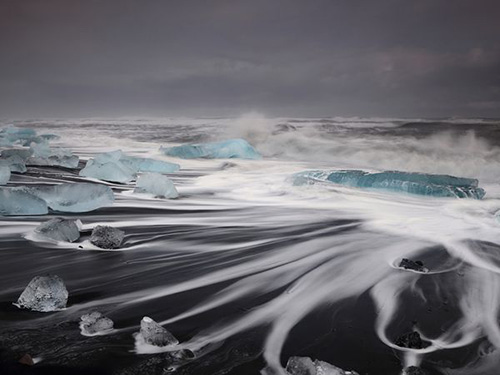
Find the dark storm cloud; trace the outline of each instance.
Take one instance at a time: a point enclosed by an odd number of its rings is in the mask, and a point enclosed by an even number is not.
[[[234,114],[254,109],[277,115],[396,115],[401,116],[500,115],[500,1],[475,0],[375,0],[371,1],[345,0],[272,0],[180,1],[118,0],[114,1],[70,0],[0,0],[0,116],[143,115],[201,115]]]

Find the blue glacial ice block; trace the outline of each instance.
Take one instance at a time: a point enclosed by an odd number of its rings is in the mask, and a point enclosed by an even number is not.
[[[125,165],[137,172],[142,172],[165,173],[172,173],[177,171],[181,168],[179,164],[171,163],[154,159],[146,158],[133,157],[125,155],[121,157],[120,161]]]
[[[114,194],[110,187],[105,185],[88,183],[65,183],[60,185],[50,186],[43,186],[30,188],[26,188],[32,194],[45,201],[48,207],[55,211],[66,212],[88,212],[112,204],[114,200]]]
[[[9,168],[11,172],[14,172],[25,173],[27,170],[25,163],[25,162],[20,156],[16,155],[11,155],[13,156],[5,157],[7,158],[0,157],[0,166],[5,166]]]
[[[136,174],[134,170],[125,165],[118,160],[115,161],[110,159],[109,161],[102,163],[97,159],[90,159],[87,163],[85,167],[79,172],[80,176],[90,177],[106,181],[121,183],[128,183],[132,181],[136,178]]]
[[[162,147],[160,150],[166,155],[186,159],[202,158],[217,159],[235,158],[246,159],[261,159],[261,155],[246,141],[242,139],[233,139],[225,141],[199,144],[190,144],[166,148]]]
[[[474,179],[457,177],[446,175],[441,175],[392,171],[387,171],[376,173],[371,173],[360,170],[341,170],[339,171],[306,171],[294,175],[294,185],[301,185],[317,181],[325,181],[351,187],[373,189],[377,189],[429,196],[440,197],[449,197],[482,199],[486,193],[483,189],[478,187],[478,180]]]
[[[136,186],[133,192],[140,193],[146,193],[151,194],[158,197],[167,198],[178,198],[178,193],[172,181],[167,177],[161,174],[155,173],[144,173],[138,178]]]
[[[78,167],[79,160],[78,156],[72,154],[70,150],[62,148],[51,148],[45,141],[40,143],[31,143],[30,148],[32,155],[31,157],[27,159],[27,164],[31,165],[42,166],[57,166],[75,169]]]
[[[43,215],[48,213],[47,203],[40,198],[32,194],[25,188],[20,187],[18,188],[0,188],[0,215],[4,216],[23,215]]]
[[[9,180],[11,175],[11,171],[9,167],[0,164],[0,185],[6,185]]]

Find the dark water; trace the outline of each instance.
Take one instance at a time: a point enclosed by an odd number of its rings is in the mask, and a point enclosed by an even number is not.
[[[278,374],[290,355],[310,356],[362,374],[397,375],[406,365],[419,365],[430,374],[498,374],[500,339],[500,220],[495,216],[500,210],[500,125],[493,120],[437,120],[241,119],[86,120],[28,121],[16,124],[63,136],[59,142],[83,157],[120,148],[129,153],[160,158],[159,145],[242,136],[250,140],[265,157],[262,161],[234,161],[235,166],[223,166],[220,160],[178,161],[182,169],[171,176],[181,195],[178,200],[163,200],[131,195],[132,185],[112,185],[116,198],[114,205],[88,213],[62,216],[79,218],[84,224],[84,239],[95,225],[107,223],[127,232],[123,248],[117,251],[98,251],[35,241],[26,236],[41,222],[62,214],[55,213],[42,217],[4,217],[0,219],[0,373],[91,374]],[[488,194],[483,201],[439,199],[369,192],[325,186],[294,188],[286,178],[303,169],[339,167],[407,170],[478,178]],[[21,310],[12,305],[33,276],[50,273],[63,277],[70,294],[67,310],[51,313],[38,313]],[[179,359],[168,353],[144,353],[132,337],[144,315],[163,323],[195,357]],[[76,171],[54,168],[30,168],[27,174],[13,176],[10,185],[82,180]],[[78,328],[79,316],[97,309],[113,319],[116,330],[105,336],[83,337]],[[399,336],[415,329],[433,344],[425,350],[404,350],[393,344]],[[421,259],[432,272],[424,275],[394,268],[402,257]],[[33,368],[15,364],[25,352],[40,360]]]

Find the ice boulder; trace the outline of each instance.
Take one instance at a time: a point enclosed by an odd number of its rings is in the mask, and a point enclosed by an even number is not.
[[[35,233],[43,237],[57,241],[72,242],[77,241],[80,237],[80,232],[82,225],[81,220],[73,220],[61,218],[55,218],[43,223],[35,228]]]
[[[178,164],[147,158],[143,158],[127,156],[122,156],[120,160],[123,164],[127,166],[136,172],[143,172],[166,173],[172,173],[177,171],[181,168]]]
[[[23,148],[13,148],[9,149],[6,149],[1,151],[1,156],[0,154],[1,159],[6,159],[10,157],[15,156],[19,157],[21,160],[26,161],[32,155],[32,151],[31,149]]]
[[[354,371],[346,371],[341,369],[326,362],[317,360],[313,361],[310,357],[290,357],[287,363],[286,368],[286,372],[291,375],[359,375]]]
[[[19,215],[43,215],[48,213],[48,207],[46,202],[42,199],[32,194],[25,188],[22,187],[18,188],[0,188],[0,215],[6,216]]]
[[[315,181],[329,182],[350,187],[372,189],[376,189],[414,194],[428,196],[482,199],[485,194],[484,190],[478,187],[478,180],[444,175],[427,174],[395,171],[389,171],[374,173],[358,170],[343,170],[330,172],[328,171],[314,170],[316,171],[307,171],[298,173],[293,176],[293,181],[294,185],[302,185],[317,182]]]
[[[0,164],[0,185],[6,185],[9,180],[10,180],[11,175],[11,171],[9,167]]]
[[[144,173],[138,178],[134,192],[139,193],[146,193],[151,194],[158,197],[167,198],[177,198],[179,195],[172,181],[167,177],[161,174],[157,173]]]
[[[14,172],[25,173],[27,170],[25,163],[25,161],[18,155],[11,155],[13,156],[5,157],[6,158],[0,157],[0,166],[5,166],[9,168],[11,172]]]
[[[46,142],[36,143],[32,142],[30,146],[32,152],[32,156],[27,159],[27,164],[31,165],[42,166],[57,166],[75,169],[78,167],[79,160],[78,156],[72,154],[70,150],[62,148],[51,148]]]
[[[148,317],[144,317],[141,321],[140,330],[137,336],[141,339],[147,344],[160,347],[171,346],[177,345],[179,342],[171,333],[152,319]]]
[[[114,324],[112,320],[106,317],[99,312],[92,312],[92,313],[81,316],[80,328],[82,335],[87,336],[91,336],[106,332],[112,330],[114,326]]]
[[[209,143],[195,144],[189,144],[167,148],[161,147],[160,149],[165,155],[187,159],[201,158],[218,159],[236,158],[245,159],[260,159],[261,155],[246,141],[242,139],[231,139],[225,141]]]
[[[103,226],[97,225],[93,230],[90,238],[90,242],[96,246],[103,249],[114,249],[119,248],[123,241],[125,233],[121,230],[114,228],[110,226]]]
[[[109,186],[99,184],[87,183],[65,183],[60,185],[35,187],[28,189],[31,193],[44,200],[51,209],[55,211],[68,212],[87,212],[112,204],[114,200],[113,192]]]
[[[44,276],[37,276],[32,279],[20,296],[16,304],[18,307],[40,312],[47,312],[59,310],[65,308],[68,300],[68,292],[62,279],[55,275],[48,275]]]

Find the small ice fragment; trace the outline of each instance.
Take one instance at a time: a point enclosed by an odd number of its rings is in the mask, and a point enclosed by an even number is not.
[[[160,150],[166,155],[186,159],[202,158],[215,159],[240,158],[241,159],[261,159],[261,155],[246,141],[242,139],[231,139],[226,141],[207,143],[195,144],[187,144],[179,146],[165,148],[161,146]]]
[[[47,203],[42,199],[36,196],[26,189],[27,188],[0,188],[0,215],[6,216],[19,215],[43,215],[48,213]]]
[[[68,292],[62,279],[55,275],[48,275],[44,276],[35,276],[30,282],[20,296],[17,302],[18,307],[40,312],[49,312],[59,310],[65,308],[68,300]]]
[[[93,230],[90,238],[90,242],[96,246],[103,249],[114,249],[119,248],[124,238],[125,232],[116,228],[109,226],[103,226],[97,225]]]
[[[106,317],[99,312],[96,311],[89,314],[82,315],[80,325],[81,333],[84,335],[90,336],[105,332],[113,329],[114,324],[112,320]]]
[[[112,204],[114,200],[114,196],[110,187],[105,185],[89,183],[65,183],[60,185],[30,188],[29,191],[33,194],[46,201],[47,204],[52,210],[64,212],[87,212]]]
[[[354,371],[346,371],[339,368],[326,362],[317,360],[313,361],[308,357],[290,357],[287,363],[286,368],[287,373],[291,375],[359,375]]]
[[[144,173],[138,178],[134,192],[139,193],[148,193],[158,197],[169,198],[177,198],[179,195],[172,181],[167,177],[161,174],[157,173]]]
[[[80,220],[73,220],[61,218],[57,217],[59,218],[54,218],[46,222],[42,223],[37,227],[35,229],[35,233],[39,234],[44,237],[54,240],[58,241],[73,242],[80,238],[80,234],[81,224]]]
[[[179,342],[171,333],[152,319],[148,317],[144,317],[141,321],[140,330],[138,335],[141,336],[145,343],[147,344],[161,347],[177,345]]]
[[[10,179],[11,175],[11,171],[9,167],[8,166],[0,165],[0,185],[6,185],[7,183]]]

